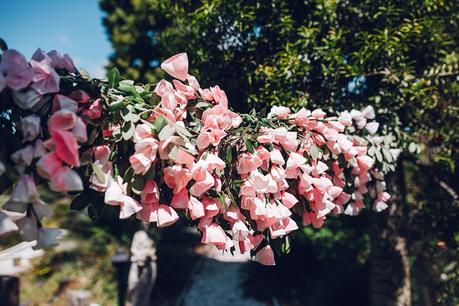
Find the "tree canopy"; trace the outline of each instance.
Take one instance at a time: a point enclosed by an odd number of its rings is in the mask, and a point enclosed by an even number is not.
[[[383,146],[401,146],[403,150],[396,182],[402,204],[390,222],[404,237],[408,237],[410,250],[416,257],[423,252],[435,253],[436,241],[445,242],[453,251],[457,245],[457,184],[459,95],[458,75],[459,69],[459,4],[454,1],[371,1],[200,1],[140,0],[126,1],[102,0],[100,6],[107,14],[103,21],[114,49],[110,63],[128,76],[146,82],[155,82],[163,76],[158,64],[170,54],[186,51],[190,56],[193,72],[206,86],[212,86],[212,80],[219,79],[231,102],[239,111],[255,107],[261,116],[269,105],[283,105],[298,109],[303,106],[320,107],[326,110],[358,109],[367,104],[374,105],[382,133],[389,136]],[[377,160],[391,159],[388,154],[374,155]]]

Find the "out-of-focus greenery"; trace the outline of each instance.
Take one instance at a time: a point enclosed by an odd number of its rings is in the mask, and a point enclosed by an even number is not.
[[[69,210],[69,198],[57,195],[46,190],[40,190],[41,198],[51,203],[54,213],[53,217],[45,220],[46,226],[53,227],[58,227],[64,230],[66,234],[58,247],[46,250],[43,256],[32,260],[32,268],[20,275],[20,288],[21,302],[25,305],[67,305],[67,296],[68,290],[88,290],[91,295],[91,300],[101,305],[114,305],[117,297],[116,274],[109,257],[121,243],[120,239],[102,227],[94,225],[94,221],[89,218],[87,214]],[[2,239],[0,246],[3,248],[12,245],[21,241],[19,235],[9,235],[7,239]]]
[[[192,71],[205,86],[213,85],[212,80],[219,80],[230,97],[231,105],[239,109],[254,106],[261,109],[269,105],[307,106],[338,110],[370,103],[379,111],[379,120],[385,122],[390,129],[396,129],[408,140],[407,149],[413,138],[419,141],[444,145],[432,158],[445,160],[452,167],[449,156],[457,154],[457,125],[458,107],[459,33],[459,4],[455,1],[410,0],[406,1],[271,1],[209,1],[139,0],[125,1],[103,0],[100,7],[108,14],[103,20],[115,51],[111,58],[111,65],[118,67],[123,75],[132,79],[154,82],[164,75],[159,68],[160,62],[174,53],[186,51],[191,61]],[[417,151],[413,144],[410,151]]]
[[[459,2],[439,0],[340,1],[328,0],[305,1],[261,0],[206,1],[186,0],[101,0],[100,5],[105,14],[104,22],[115,52],[110,59],[110,66],[117,66],[125,77],[154,83],[165,75],[159,68],[161,61],[178,52],[187,52],[193,69],[190,73],[196,75],[203,87],[214,85],[211,81],[218,80],[230,98],[230,105],[241,111],[254,107],[261,111],[271,105],[283,105],[298,108],[304,106],[337,111],[354,107],[359,109],[368,104],[374,105],[383,133],[395,136],[395,141],[403,149],[402,162],[405,166],[404,182],[407,192],[406,234],[412,256],[414,302],[421,305],[442,304],[452,305],[457,303],[457,268],[454,264],[457,257],[458,233],[457,216],[458,212],[459,110]],[[331,257],[340,256],[340,244],[343,240],[354,249],[363,249],[365,244],[343,234],[357,226],[340,224],[332,235],[325,230],[305,232],[310,247]],[[365,255],[356,262],[365,265]],[[362,228],[361,238],[367,235]]]

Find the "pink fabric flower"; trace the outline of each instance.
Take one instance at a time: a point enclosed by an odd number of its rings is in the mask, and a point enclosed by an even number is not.
[[[244,174],[249,173],[262,165],[262,163],[261,159],[257,156],[253,154],[249,153],[243,153],[239,156],[237,168],[237,172],[240,174]]]
[[[75,125],[72,130],[72,132],[78,142],[83,143],[87,142],[88,138],[87,137],[87,132],[86,125],[82,119],[78,117],[75,123]]]
[[[290,110],[288,107],[278,106],[273,106],[271,109],[269,115],[268,113],[268,118],[273,118],[271,117],[275,116],[280,119],[287,119],[291,111]]]
[[[216,247],[220,249],[225,248],[226,244],[226,235],[222,228],[217,224],[214,223],[210,225],[204,230],[201,242],[205,244],[211,244],[216,246]]]
[[[156,160],[156,156],[158,151],[158,144],[159,144],[157,140],[151,137],[149,138],[144,138],[139,141],[135,144],[135,150],[137,154],[142,154],[152,161],[152,162]]]
[[[52,103],[53,104],[52,109],[53,112],[57,112],[59,110],[66,110],[72,112],[76,112],[78,107],[78,106],[77,102],[63,95],[57,94],[55,94]]]
[[[110,153],[110,149],[109,147],[105,145],[101,145],[94,148],[94,157],[97,162],[102,165],[104,165],[109,161]]]
[[[56,112],[49,118],[48,123],[48,127],[51,134],[58,130],[68,130],[72,129],[75,125],[77,121],[77,117],[75,113],[71,111],[63,110],[61,110]]]
[[[154,181],[149,181],[145,184],[144,188],[141,193],[141,203],[142,205],[153,204],[159,204],[159,199],[160,201],[159,194],[159,190],[156,182]]]
[[[197,179],[195,183],[190,189],[190,193],[194,195],[195,196],[200,196],[210,189],[210,188],[214,186],[215,182],[213,176],[207,171],[205,171],[204,177],[203,177],[198,180]]]
[[[219,145],[220,141],[228,134],[224,131],[219,129],[214,129],[210,132],[209,139],[210,143],[214,146],[215,146]]]
[[[25,88],[29,85],[32,80],[33,75],[33,71],[28,67],[22,67],[18,65],[14,65],[13,67],[9,69],[6,78],[6,85],[10,88],[16,91],[18,91]]]
[[[367,171],[372,168],[374,164],[374,160],[371,157],[367,156],[358,156],[357,159],[358,164],[359,168],[363,171]]]
[[[172,92],[174,89],[171,83],[165,80],[160,80],[162,81],[159,81],[154,90],[154,91],[158,96],[162,97]]]
[[[228,107],[228,100],[225,92],[222,90],[220,88],[217,84],[215,87],[210,87],[210,90],[215,101],[216,102],[226,107]]]
[[[40,131],[40,119],[41,118],[36,115],[32,114],[21,119],[20,126],[22,131],[23,137],[25,141],[29,141],[33,140],[39,135]]]
[[[213,97],[212,92],[208,89],[203,89],[199,88],[198,91],[201,96],[202,99],[206,101],[213,101]]]
[[[99,98],[98,100],[97,98],[89,107],[89,108],[83,111],[83,115],[85,115],[89,118],[93,120],[99,119],[101,117],[103,109],[102,103]]]
[[[158,222],[158,210],[159,206],[158,202],[153,204],[142,204],[142,209],[136,213],[137,220],[138,219],[149,223]]]
[[[62,161],[55,152],[51,152],[51,153],[46,154],[40,158],[36,165],[36,168],[39,175],[46,179],[50,180],[58,170],[63,166]]]
[[[135,154],[129,157],[129,161],[133,169],[135,174],[140,174],[145,175],[145,174],[150,168],[151,164],[151,160],[147,158],[144,154],[138,153],[140,154]]]
[[[34,74],[32,79],[33,83],[31,87],[35,89],[39,93],[43,95],[44,94],[58,92],[59,88],[60,77],[56,72],[46,61],[40,62],[32,60],[31,64]]]
[[[50,185],[50,189],[56,191],[60,192],[75,191],[83,191],[83,184],[81,179],[79,175],[73,170],[66,166],[63,166],[54,173],[51,178]]]
[[[178,192],[179,193],[174,194],[171,201],[171,205],[173,208],[180,209],[187,209],[189,206],[190,198],[188,192],[188,191],[185,187]]]
[[[120,219],[126,219],[130,217],[140,211],[142,208],[138,202],[130,196],[124,195],[122,199],[123,199],[122,203],[120,205]]]
[[[52,135],[52,140],[56,147],[55,151],[58,157],[65,162],[70,165],[75,166],[79,166],[79,162],[78,145],[75,136],[70,132],[62,130],[56,130]]]
[[[158,227],[166,227],[171,225],[175,223],[178,219],[179,218],[177,214],[173,208],[167,205],[160,205],[157,212],[158,220]]]
[[[190,75],[187,76],[187,81],[190,87],[191,86],[195,91],[198,90],[200,87],[200,85],[198,81],[194,76]]]
[[[190,200],[188,203],[188,207],[191,219],[194,220],[195,220],[204,216],[205,215],[204,206],[199,200],[192,196],[190,196]]]
[[[291,208],[297,203],[298,203],[298,199],[292,194],[288,192],[284,192],[281,198],[283,205],[290,209]]]
[[[161,67],[166,72],[173,77],[178,79],[182,81],[185,81],[188,75],[188,58],[186,53],[180,53],[178,54],[173,56],[162,62]]]
[[[191,179],[191,174],[190,170],[182,167],[183,166],[178,165],[174,165],[174,166],[164,168],[163,173],[164,177],[163,178],[165,182],[170,188],[174,189],[174,194],[175,194],[182,190],[188,183]]]
[[[238,220],[233,224],[232,229],[233,235],[233,239],[236,241],[243,241],[248,238],[249,231],[247,227],[244,222]]]
[[[184,84],[177,80],[173,80],[173,83],[178,93],[182,94],[183,95],[188,99],[193,99],[195,96],[195,90],[190,86]]]
[[[264,247],[257,252],[254,258],[254,261],[261,263],[263,265],[270,266],[275,265],[274,255],[273,251],[269,245],[268,245]]]
[[[33,74],[33,70],[31,69],[24,56],[15,50],[11,49],[3,52],[1,62],[1,69],[6,71],[6,86],[16,91],[23,89],[29,85],[32,80]]]

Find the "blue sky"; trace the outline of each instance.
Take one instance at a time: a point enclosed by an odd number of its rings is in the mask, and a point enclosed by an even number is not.
[[[8,0],[2,2],[0,12],[0,37],[6,41],[10,49],[16,49],[29,58],[38,47],[48,51],[55,49],[60,52],[70,54],[78,68],[83,68],[94,77],[103,77],[105,73],[104,66],[107,62],[108,57],[112,51],[102,24],[102,13],[99,8],[97,0],[80,0],[76,1],[56,0]]]

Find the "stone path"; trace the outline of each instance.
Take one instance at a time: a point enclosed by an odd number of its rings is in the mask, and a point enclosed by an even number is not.
[[[249,255],[235,254],[234,258],[230,253],[223,254],[215,248],[206,246],[204,253],[206,255],[196,266],[188,287],[182,296],[177,302],[177,306],[266,306],[266,304],[249,297],[244,296],[244,291],[242,285],[244,276],[242,269],[245,264],[249,261]]]

